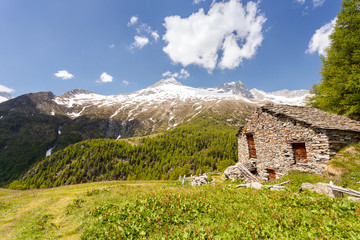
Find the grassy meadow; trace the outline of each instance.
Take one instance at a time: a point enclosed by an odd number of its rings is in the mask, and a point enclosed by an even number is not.
[[[65,186],[55,188],[30,190],[25,191],[0,189],[0,239],[7,239],[357,239],[360,234],[360,203],[356,203],[343,199],[332,199],[324,195],[317,194],[306,191],[300,194],[290,190],[282,191],[243,189],[237,189],[235,183],[228,182],[220,183],[215,186],[192,187],[188,185],[183,186],[177,181],[127,181],[125,182],[104,182]]]

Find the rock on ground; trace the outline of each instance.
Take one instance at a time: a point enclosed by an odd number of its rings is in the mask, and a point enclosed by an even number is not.
[[[304,188],[305,189],[329,196],[334,198],[335,197],[336,197],[333,191],[330,186],[330,184],[322,183],[319,182],[319,183],[312,184],[308,183],[302,183],[301,187],[299,191],[301,192]]]

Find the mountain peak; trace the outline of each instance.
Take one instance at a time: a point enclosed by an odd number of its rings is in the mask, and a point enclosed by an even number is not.
[[[182,83],[178,82],[175,78],[171,77],[172,78],[163,79],[157,82],[150,87],[157,87],[167,85],[175,85],[182,86]]]
[[[243,97],[250,98],[254,98],[254,97],[251,93],[244,85],[241,81],[237,81],[239,82],[235,82],[225,83],[220,86],[216,87],[216,89],[220,89],[226,92],[229,92],[238,95],[242,95]]]
[[[60,96],[65,97],[71,97],[78,94],[92,94],[93,92],[87,90],[79,89],[75,89],[70,91],[69,91],[62,95]]]

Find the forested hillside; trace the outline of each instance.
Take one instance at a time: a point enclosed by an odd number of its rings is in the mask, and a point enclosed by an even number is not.
[[[198,174],[207,171],[221,170],[237,161],[237,143],[235,135],[238,127],[227,124],[219,115],[218,118],[200,117],[186,124],[154,137],[145,137],[140,139],[138,144],[132,144],[124,140],[99,139],[80,142],[57,152],[35,165],[21,180],[11,183],[9,188],[22,189],[52,187],[70,184],[108,180],[151,179],[176,179],[181,175]]]

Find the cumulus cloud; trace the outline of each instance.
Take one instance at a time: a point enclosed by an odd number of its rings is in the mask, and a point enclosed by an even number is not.
[[[312,53],[318,52],[319,55],[323,55],[323,57],[326,53],[326,49],[330,46],[330,41],[329,37],[332,32],[333,32],[337,19],[337,17],[335,17],[332,21],[326,24],[320,28],[316,30],[314,35],[312,37],[308,45],[308,48],[305,53],[310,54],[314,54]]]
[[[129,86],[129,82],[127,80],[123,80],[122,83],[127,86],[128,84]]]
[[[100,76],[100,81],[97,82],[99,82],[106,83],[111,82],[113,81],[113,77],[107,73],[105,72],[103,72]]]
[[[190,77],[190,73],[184,69],[181,69],[180,72],[177,72],[173,73],[169,71],[166,72],[162,74],[163,77],[174,78],[182,79],[186,79]]]
[[[168,44],[163,49],[174,63],[181,63],[184,67],[193,64],[206,68],[210,73],[216,67],[223,69],[232,69],[240,65],[244,59],[249,59],[254,56],[263,39],[262,27],[266,19],[259,11],[257,3],[253,2],[248,2],[245,6],[238,0],[231,0],[227,2],[217,2],[212,5],[207,14],[201,9],[187,18],[182,18],[179,16],[170,16],[165,18],[165,24],[166,32],[162,39]],[[218,56],[222,53],[222,56]]]
[[[132,16],[129,21],[127,25],[127,26],[131,26],[136,24],[138,21],[138,16]]]
[[[66,70],[61,70],[54,74],[55,76],[64,80],[70,79],[74,78],[74,75],[70,73]]]
[[[7,87],[3,85],[0,84],[0,92],[7,93],[9,94],[14,92],[16,90]]]
[[[134,38],[134,42],[131,44],[130,49],[138,48],[140,49],[147,45],[149,43],[149,39],[147,37],[141,36],[135,36]]]

